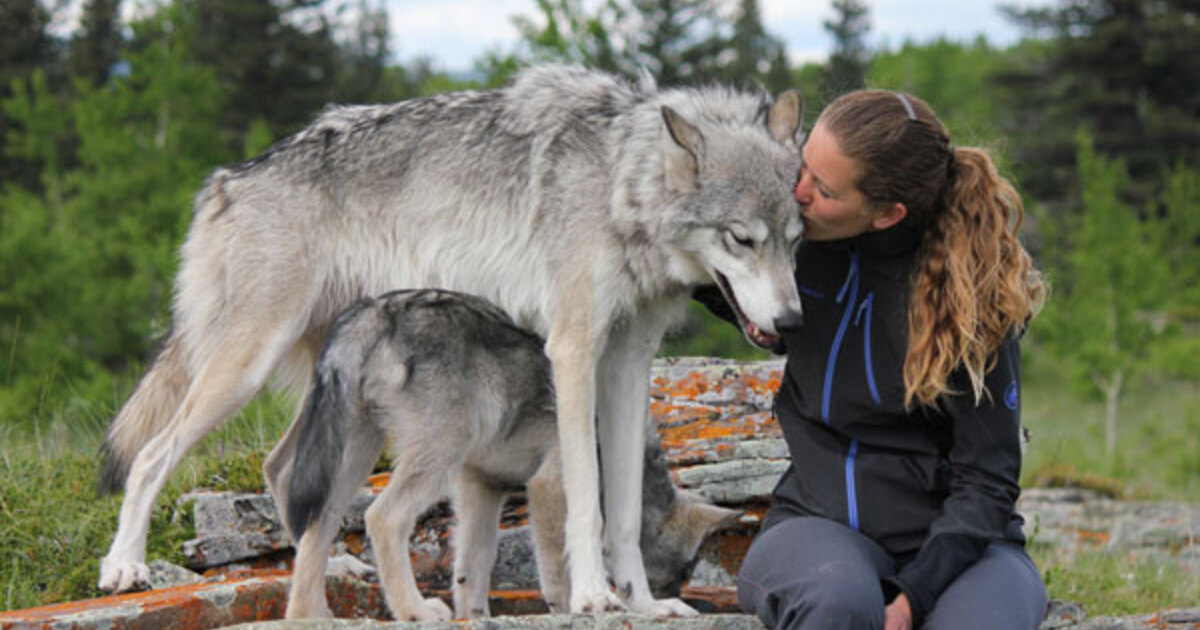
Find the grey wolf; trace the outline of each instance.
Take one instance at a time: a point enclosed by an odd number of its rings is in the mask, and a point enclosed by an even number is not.
[[[519,328],[499,309],[477,297],[437,290],[405,290],[359,301],[336,320],[314,371],[313,382],[297,424],[298,435],[279,456],[292,462],[288,476],[271,480],[273,490],[286,492],[286,525],[298,544],[287,618],[330,617],[324,589],[328,552],[341,526],[344,510],[366,479],[386,443],[395,467],[389,483],[366,513],[367,530],[374,548],[386,600],[396,620],[450,620],[451,612],[439,598],[421,599],[412,571],[406,542],[421,513],[453,492],[458,523],[454,530],[454,605],[456,618],[487,616],[489,580],[496,555],[500,512],[507,494],[528,484],[530,514],[544,596],[552,611],[566,610],[568,589],[563,564],[563,493],[550,364],[540,338]],[[738,512],[717,507],[675,489],[664,469],[647,475],[643,528],[648,567],[668,573],[657,581],[663,588],[677,590],[705,534],[714,527],[737,520]]]
[[[577,67],[528,68],[508,88],[451,93],[389,105],[332,108],[303,130],[243,165],[216,171],[198,196],[175,287],[172,330],[161,353],[111,426],[104,445],[107,486],[125,488],[117,534],[101,565],[100,588],[120,591],[144,581],[145,536],[153,500],[186,450],[248,401],[274,374],[302,392],[333,317],[360,297],[403,288],[445,288],[484,297],[545,340],[552,367],[567,506],[566,533],[572,612],[621,609],[660,615],[694,613],[678,600],[656,601],[648,587],[638,542],[650,362],[666,329],[681,315],[693,287],[716,284],[724,289],[750,341],[769,347],[781,326],[800,318],[800,301],[793,279],[793,253],[803,232],[799,209],[790,192],[800,165],[802,102],[796,91],[776,98],[715,87],[659,90],[648,78],[636,84]],[[274,479],[287,464],[277,454],[295,435],[290,430],[263,468]],[[601,462],[605,492],[601,518]]]

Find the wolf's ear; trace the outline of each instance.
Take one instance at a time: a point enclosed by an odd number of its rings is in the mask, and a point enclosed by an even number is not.
[[[698,503],[691,504],[692,520],[703,530],[705,534],[726,529],[738,524],[744,512],[725,508],[708,503]]]
[[[803,139],[804,104],[802,94],[795,90],[789,90],[782,93],[771,108],[767,117],[767,127],[770,134],[775,140],[791,148],[799,147]]]
[[[666,184],[669,190],[683,191],[694,189],[704,151],[704,138],[699,130],[669,106],[663,106],[661,111],[671,143],[664,149]]]

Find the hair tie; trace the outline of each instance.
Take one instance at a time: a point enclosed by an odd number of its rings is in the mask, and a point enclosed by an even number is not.
[[[907,113],[909,120],[914,121],[919,121],[913,106],[909,99],[901,92],[894,92],[894,93],[902,103]]]

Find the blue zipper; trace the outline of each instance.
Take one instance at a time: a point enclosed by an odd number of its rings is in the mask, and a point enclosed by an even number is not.
[[[859,285],[859,259],[856,249],[850,249],[850,266],[845,280],[836,297],[836,303],[840,304],[846,301],[846,307],[832,346],[827,364],[823,389],[822,410],[822,418],[826,425],[830,424],[831,393],[837,358],[847,330],[853,318]],[[858,441],[852,439],[845,463],[845,478],[849,525],[856,531],[860,530],[855,481],[855,462],[858,450]]]
[[[855,321],[855,327],[859,326],[865,313],[866,322],[864,330],[864,349],[865,369],[868,387],[871,396],[876,405],[881,404],[881,398],[878,391],[875,379],[872,357],[871,332],[871,315],[873,308],[873,292],[868,292],[866,297],[860,306]]]
[[[814,298],[823,300],[825,297],[823,293],[814,289],[798,284],[797,286],[798,290],[802,295],[806,295]]]
[[[855,531],[859,531],[860,527],[856,492],[855,469],[855,463],[859,444],[858,440],[853,440],[850,445],[845,465],[845,482],[847,491],[848,518],[850,527]]]
[[[847,329],[852,317],[853,306],[856,302],[859,280],[857,251],[852,249],[850,253],[851,259],[846,279],[836,298],[836,303],[841,304],[846,300],[848,290],[850,293],[849,300],[834,340],[827,363],[823,388],[822,409],[822,419],[828,426],[830,413],[831,393],[837,357]]]

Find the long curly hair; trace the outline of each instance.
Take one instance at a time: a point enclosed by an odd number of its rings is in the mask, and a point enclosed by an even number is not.
[[[823,111],[818,121],[839,144],[842,153],[859,164],[857,186],[872,205],[886,207],[902,202],[909,213],[905,220],[917,222],[923,233],[908,309],[908,346],[903,368],[906,404],[936,405],[938,397],[952,392],[948,384],[951,374],[960,367],[966,370],[977,404],[984,394],[984,378],[994,364],[996,348],[1009,336],[1020,332],[1041,307],[1047,291],[1041,276],[1018,238],[1025,211],[1018,192],[998,172],[992,158],[983,149],[952,146],[946,127],[922,99],[898,92],[866,90],[842,95]]]

